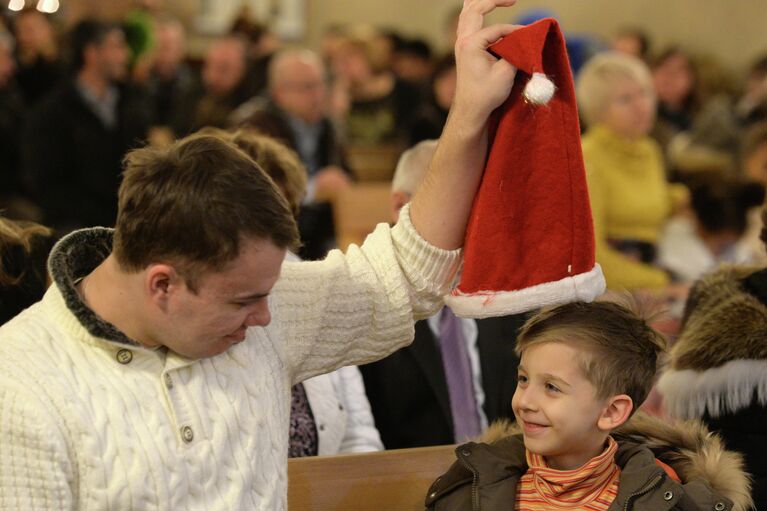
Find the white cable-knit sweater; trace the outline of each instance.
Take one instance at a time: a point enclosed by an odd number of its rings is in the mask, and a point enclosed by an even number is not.
[[[286,264],[271,297],[272,323],[266,328],[249,328],[246,341],[215,357],[193,362],[174,353],[144,349],[91,336],[68,308],[59,289],[52,285],[43,300],[0,328],[0,509],[177,510],[274,510],[286,508],[286,467],[291,384],[344,365],[377,360],[412,340],[414,318],[424,318],[437,309],[460,263],[460,253],[442,251],[428,245],[414,230],[406,213],[397,227],[379,226],[360,248],[351,247],[346,255],[334,250],[324,262]]]

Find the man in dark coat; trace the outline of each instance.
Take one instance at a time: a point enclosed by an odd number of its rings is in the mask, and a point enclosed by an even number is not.
[[[501,418],[513,419],[511,400],[517,384],[517,366],[519,362],[514,350],[518,331],[527,319],[527,315],[490,318],[479,320],[456,318],[454,323],[459,327],[469,361],[468,381],[464,381],[463,386],[469,388],[468,394],[462,392],[455,379],[447,374],[455,361],[456,355],[448,346],[450,333],[445,329],[444,317],[452,314],[446,306],[442,311],[433,317],[415,323],[415,342],[384,359],[360,367],[377,428],[387,449],[408,448],[462,442],[470,431],[456,410],[456,396],[470,403],[469,412],[474,412],[479,420],[474,426],[481,429]],[[397,166],[392,184],[392,212],[396,221],[401,207],[409,201],[420,185],[436,147],[436,141],[427,139],[404,153]],[[462,424],[456,424],[456,417]]]
[[[128,52],[123,32],[118,25],[100,21],[86,20],[78,24],[72,31],[73,76],[43,99],[31,114],[23,139],[22,150],[22,165],[33,196],[44,210],[44,223],[64,232],[80,227],[96,225],[110,226],[114,224],[116,213],[116,196],[120,179],[121,161],[127,150],[140,145],[150,123],[150,115],[143,97],[119,84],[127,76]]]
[[[334,228],[331,209],[327,200],[350,185],[351,175],[345,159],[344,147],[325,110],[327,91],[322,62],[316,54],[306,50],[286,50],[277,54],[272,60],[269,67],[269,98],[257,97],[247,102],[235,111],[231,120],[233,124],[250,126],[283,142],[296,151],[307,169],[308,175],[307,195],[298,219],[303,246],[299,255],[305,259],[321,259],[334,244]]]

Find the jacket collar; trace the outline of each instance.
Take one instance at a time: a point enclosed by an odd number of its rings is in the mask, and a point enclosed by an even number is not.
[[[58,287],[67,307],[82,325],[91,335],[111,341],[136,347],[140,346],[113,325],[96,315],[83,301],[76,288],[79,281],[93,271],[112,251],[113,229],[96,227],[74,231],[63,238],[53,247],[48,260],[48,268],[54,283]]]
[[[742,456],[725,450],[720,439],[711,435],[702,424],[694,422],[668,424],[639,412],[631,421],[614,432],[613,436],[619,445],[615,459],[622,472],[619,493],[610,509],[650,509],[657,511],[673,508],[685,495],[686,490],[694,490],[697,501],[710,503],[710,508],[728,510],[744,511],[750,508],[751,502],[749,480],[743,469]],[[456,448],[457,460],[444,475],[434,482],[427,495],[426,503],[427,507],[462,486],[471,484],[475,510],[482,492],[510,492],[504,499],[513,503],[518,480],[527,470],[524,443],[516,423],[503,422],[494,424],[483,437],[484,443],[471,442]],[[681,478],[681,484],[671,479],[656,462],[656,458],[671,466]],[[643,507],[633,507],[641,498]],[[496,484],[505,481],[503,485]]]

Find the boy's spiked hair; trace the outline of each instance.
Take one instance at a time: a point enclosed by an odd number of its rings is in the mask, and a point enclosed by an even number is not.
[[[661,355],[667,346],[663,336],[648,325],[637,301],[631,298],[625,306],[614,302],[602,301],[590,303],[574,302],[543,310],[525,323],[517,339],[516,351],[519,356],[530,346],[551,342],[565,343],[580,348],[582,352],[577,361],[586,378],[596,387],[598,399],[626,393],[632,399],[635,411],[643,403],[655,381]]]

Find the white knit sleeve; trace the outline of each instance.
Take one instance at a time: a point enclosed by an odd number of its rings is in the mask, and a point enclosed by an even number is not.
[[[66,510],[74,508],[73,471],[67,453],[66,443],[58,422],[53,420],[45,406],[28,393],[13,384],[0,381],[0,509],[5,511],[18,510]]]
[[[399,223],[393,228],[381,223],[361,246],[351,245],[345,255],[336,249],[320,262],[284,263],[281,279],[275,289],[270,303],[274,317],[268,332],[276,348],[283,353],[284,361],[295,382],[348,365],[355,365],[379,359],[412,341],[414,320],[432,315],[442,305],[442,296],[449,291],[461,262],[461,250],[448,251],[432,246],[419,236],[409,219],[409,207],[402,209]]]

